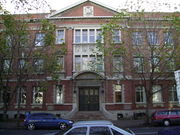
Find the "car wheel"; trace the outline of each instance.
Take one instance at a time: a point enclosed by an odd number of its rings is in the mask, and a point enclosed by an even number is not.
[[[163,123],[164,126],[170,126],[170,121],[168,120],[164,120]]]
[[[28,130],[34,130],[35,129],[35,125],[33,123],[29,123],[27,127]]]
[[[59,124],[59,129],[61,130],[65,130],[67,128],[67,124],[63,122]]]

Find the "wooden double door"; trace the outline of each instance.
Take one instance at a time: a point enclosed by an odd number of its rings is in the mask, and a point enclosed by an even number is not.
[[[79,88],[79,111],[99,111],[99,88],[97,87],[81,87],[83,88]]]

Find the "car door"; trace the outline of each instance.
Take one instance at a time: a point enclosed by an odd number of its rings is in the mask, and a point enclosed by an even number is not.
[[[91,126],[89,130],[89,135],[112,135],[110,130],[108,126]]]

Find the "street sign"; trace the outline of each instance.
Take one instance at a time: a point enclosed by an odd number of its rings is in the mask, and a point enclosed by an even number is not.
[[[177,94],[179,102],[180,105],[180,70],[174,72],[175,75],[176,85]]]

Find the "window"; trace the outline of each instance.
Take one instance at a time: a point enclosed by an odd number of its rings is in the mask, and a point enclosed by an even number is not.
[[[136,102],[139,103],[145,103],[146,101],[145,90],[143,86],[138,86],[135,88],[136,92]]]
[[[20,87],[18,88],[17,97],[17,101],[16,99],[17,103],[19,102],[21,104],[26,104],[26,88],[24,87]]]
[[[6,39],[6,43],[7,47],[12,47],[12,41],[11,36],[7,36]]]
[[[164,43],[167,45],[173,45],[173,40],[172,33],[168,32],[164,33]]]
[[[19,59],[19,69],[24,69],[26,65],[26,63],[25,59]]]
[[[91,43],[95,43],[95,30],[94,29],[90,29],[89,32],[89,42]]]
[[[122,90],[122,86],[120,85],[113,85],[114,89],[113,87],[114,91],[115,101],[117,103],[122,102],[122,95],[123,97],[122,93],[123,95]]]
[[[97,71],[103,71],[104,67],[103,69],[103,59],[102,55],[98,55],[97,58]]]
[[[113,135],[125,135],[117,131],[116,130],[111,128],[111,129],[113,133]]]
[[[62,104],[63,102],[64,95],[63,90],[63,89],[62,85],[56,85],[55,88],[55,100],[56,104]]]
[[[176,89],[176,85],[172,85],[174,86],[169,87],[169,101],[176,101],[174,102],[178,101],[177,90]]]
[[[33,87],[33,104],[42,104],[43,102],[43,92],[41,87]]]
[[[60,70],[61,71],[65,70],[64,69],[64,57],[62,56],[57,56],[57,63],[58,69],[57,67],[58,71]]]
[[[162,89],[160,85],[154,85],[152,88],[153,94],[153,98],[152,99],[153,103],[157,103],[162,102]]]
[[[147,35],[149,45],[158,45],[158,37],[157,32],[148,32]]]
[[[86,135],[87,129],[87,127],[78,127],[71,130],[71,131],[66,134],[67,135]]]
[[[37,33],[35,39],[35,46],[44,46],[44,40],[45,34],[41,33]]]
[[[101,36],[102,30],[101,29],[97,29],[96,32],[96,41],[101,42],[102,42],[102,34]]]
[[[34,71],[39,73],[42,72],[43,72],[43,70],[44,60],[42,59],[34,59]]]
[[[120,43],[121,41],[121,35],[120,30],[115,29],[114,31],[113,29],[112,39],[114,43]]]
[[[114,56],[113,59],[113,71],[120,72],[124,71],[123,70],[123,66],[122,57],[120,56]]]
[[[89,135],[111,135],[111,133],[108,127],[90,127],[90,131]]]
[[[144,59],[141,57],[134,57],[134,68],[136,72],[141,72],[141,74],[144,70]]]
[[[174,72],[175,68],[175,62],[173,58],[167,58],[166,61],[166,71],[169,72]]]
[[[101,34],[100,36],[101,30],[99,29],[75,29],[74,38],[74,42],[77,43],[96,43],[97,39],[98,40],[102,41]]]
[[[3,90],[0,90],[0,104],[3,103]]]
[[[82,43],[87,43],[88,41],[88,30],[87,29],[83,29],[82,32]]]
[[[154,71],[155,72],[159,72],[160,70],[159,66],[160,68],[160,61],[159,57],[152,57],[151,60],[150,64],[151,68],[151,72]]]
[[[4,72],[8,73],[6,72],[10,71],[11,65],[11,61],[9,59],[5,59],[3,64],[3,68]]]
[[[142,45],[143,41],[142,32],[133,32],[132,35],[132,39],[133,45]]]
[[[57,30],[56,33],[56,44],[61,44],[65,42],[65,34],[64,30]]]
[[[81,58],[78,54],[76,57],[75,55],[75,69],[76,71],[80,71],[81,69]]]

